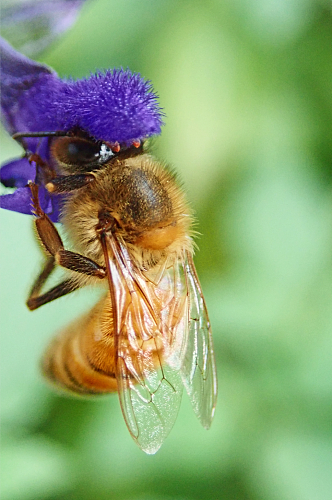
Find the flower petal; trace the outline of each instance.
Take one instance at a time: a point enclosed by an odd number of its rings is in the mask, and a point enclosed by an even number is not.
[[[34,163],[30,164],[30,163],[26,157],[25,157],[12,161],[6,164],[1,168],[0,173],[0,179],[2,184],[7,187],[22,187],[26,186],[29,180],[35,180],[36,172],[36,167]]]
[[[18,212],[24,214],[33,214],[30,188],[28,186],[19,188],[13,193],[0,196],[0,207],[4,209]],[[39,201],[42,209],[49,217],[54,222],[58,222],[63,201],[63,196],[57,195],[50,195],[46,189],[42,185],[39,188]]]
[[[39,199],[40,205],[42,209],[49,217],[53,222],[59,222],[59,218],[64,199],[63,195],[50,194],[43,186],[39,186]]]
[[[76,20],[80,9],[85,0],[46,0],[40,1],[22,0],[16,1],[12,0],[9,5],[3,5],[1,9],[1,16],[2,34],[24,53],[30,55],[38,53],[45,49],[51,43],[62,33],[68,30]]]
[[[67,131],[78,126],[97,140],[130,144],[133,140],[143,140],[153,135],[160,133],[164,115],[159,105],[157,96],[153,91],[151,83],[145,80],[138,74],[132,73],[128,70],[111,70],[93,75],[86,79],[75,81],[63,81],[53,72],[45,66],[30,60],[17,52],[4,41],[0,43],[2,75],[1,73],[2,97],[1,104],[6,128],[10,133],[23,132]]]
[[[29,187],[24,187],[22,188],[18,188],[15,192],[11,194],[1,195],[0,200],[0,204],[1,208],[14,211],[25,214],[31,214],[31,192]]]
[[[54,118],[53,116],[50,123],[43,107],[43,102],[47,105],[50,100],[54,86],[61,84],[61,81],[51,69],[46,66],[31,60],[13,49],[6,41],[0,38],[1,74],[1,103],[2,119],[7,130],[11,135],[17,132],[40,131],[45,131],[53,124]],[[36,103],[42,101],[36,109]]]
[[[59,129],[68,130],[76,126],[84,130],[95,139],[104,141],[124,143],[129,143],[134,140],[142,140],[153,135],[160,134],[164,115],[159,105],[157,95],[153,91],[151,83],[142,78],[139,74],[132,73],[121,69],[122,70],[111,70],[91,76],[87,79],[67,82],[67,86],[58,89],[56,104],[56,109],[59,119]],[[51,112],[55,115],[55,110]]]

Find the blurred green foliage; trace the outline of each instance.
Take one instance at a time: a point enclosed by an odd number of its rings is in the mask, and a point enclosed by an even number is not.
[[[197,215],[199,236],[196,263],[208,304],[214,333],[219,381],[219,399],[214,423],[208,433],[199,426],[185,397],[178,421],[159,453],[148,457],[134,445],[127,431],[115,395],[96,402],[60,397],[47,388],[38,371],[38,359],[51,336],[71,319],[90,307],[95,291],[83,290],[30,314],[23,304],[31,282],[39,268],[41,254],[35,241],[30,217],[3,211],[1,215],[1,328],[2,500],[329,500],[332,493],[332,98],[332,10],[329,0],[149,0],[92,0],[86,4],[75,27],[39,59],[55,68],[60,75],[80,77],[102,68],[126,66],[152,80],[167,115],[166,127],[154,146],[156,155],[177,168]],[[17,156],[20,149],[3,133],[2,158]]]

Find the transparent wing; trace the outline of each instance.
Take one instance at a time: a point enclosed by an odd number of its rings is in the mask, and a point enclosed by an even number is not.
[[[121,407],[128,428],[133,438],[146,453],[153,454],[158,450],[170,431],[176,419],[181,401],[183,385],[180,371],[185,353],[186,337],[183,326],[188,316],[188,295],[184,275],[179,273],[178,261],[170,262],[166,259],[157,266],[152,273],[142,273],[134,267],[127,253],[126,247],[109,235],[106,239],[107,264],[115,319],[115,337],[117,357],[117,378]]]
[[[177,416],[182,394],[183,385],[179,373],[171,369],[166,365],[158,370],[153,366],[153,358],[148,354],[139,351],[136,360],[143,370],[139,380],[132,377],[132,368],[126,357],[118,356],[118,380],[120,401],[125,420],[131,435],[140,447],[148,454],[154,454],[160,448],[173,426]]]
[[[205,302],[191,255],[187,251],[187,260],[185,264],[185,272],[188,284],[189,306],[189,315],[188,319],[189,329],[182,369],[182,376],[184,385],[189,396],[195,413],[203,426],[208,429],[210,426],[213,418],[217,397],[217,379],[213,345],[211,329]]]

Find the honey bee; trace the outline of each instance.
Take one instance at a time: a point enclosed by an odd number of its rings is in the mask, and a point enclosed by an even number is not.
[[[52,193],[68,193],[60,219],[75,251],[66,250],[54,224],[41,208],[37,184],[30,182],[36,229],[47,258],[44,268],[32,287],[27,303],[30,311],[85,285],[106,282],[107,292],[89,312],[69,326],[53,340],[42,360],[43,373],[59,388],[85,396],[118,392],[123,415],[131,436],[145,453],[154,454],[166,438],[176,419],[184,386],[188,394],[195,413],[205,428],[209,428],[214,414],[217,392],[217,379],[210,325],[206,306],[193,261],[194,248],[192,227],[193,217],[183,192],[171,171],[154,159],[139,141],[122,150],[119,145],[96,141],[79,129],[64,133],[16,134],[17,139],[25,136],[50,136],[51,163],[45,166],[37,154],[33,159],[46,171],[51,171],[54,164],[63,175],[50,175],[45,187]],[[69,272],[65,280],[44,293],[41,289],[56,266],[64,267]]]

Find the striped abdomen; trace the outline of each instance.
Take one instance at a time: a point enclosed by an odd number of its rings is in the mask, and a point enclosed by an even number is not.
[[[112,311],[110,297],[106,296],[102,298],[90,312],[70,325],[54,339],[44,355],[42,362],[42,369],[47,378],[61,388],[83,395],[89,395],[107,393],[117,391],[117,385],[115,373],[115,358],[113,324]]]

